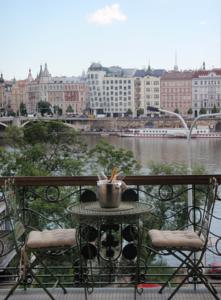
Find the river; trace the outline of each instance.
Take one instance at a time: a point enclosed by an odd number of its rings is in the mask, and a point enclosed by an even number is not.
[[[193,139],[188,143],[186,139],[144,138],[108,136],[103,138],[113,145],[132,151],[136,159],[140,162],[142,167],[140,173],[143,175],[147,175],[149,171],[149,165],[151,161],[157,162],[186,164],[192,167],[195,165],[203,165],[208,174],[221,174],[221,138],[203,138]],[[85,138],[89,147],[93,147],[102,137],[96,136],[87,136]]]

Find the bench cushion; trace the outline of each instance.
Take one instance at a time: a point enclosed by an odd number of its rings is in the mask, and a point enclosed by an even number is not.
[[[55,230],[34,231],[30,232],[27,240],[26,245],[29,248],[41,248],[60,247],[64,247],[69,246],[71,247],[76,245],[76,230],[74,229],[53,229]]]
[[[180,248],[185,250],[194,249],[202,249],[204,242],[197,234],[196,232],[187,230],[180,231],[180,230],[173,231],[165,230],[159,230],[153,229],[148,231],[151,240],[152,246],[158,248],[165,249],[169,249]]]

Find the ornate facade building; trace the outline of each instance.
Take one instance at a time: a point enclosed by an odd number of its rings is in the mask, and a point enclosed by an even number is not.
[[[10,105],[12,112],[17,113],[19,114],[20,110],[21,103],[26,104],[28,103],[28,94],[27,90],[28,82],[27,80],[17,80],[19,81],[14,81],[14,82],[11,88],[11,103]]]
[[[42,101],[50,103],[52,113],[62,112],[62,114],[66,114],[67,110],[72,114],[83,114],[85,110],[88,97],[88,89],[84,77],[52,77],[47,68],[47,64],[45,64],[44,69],[40,66],[40,71],[35,80],[32,76],[30,68],[29,71],[28,78],[24,80],[20,80],[4,81],[2,73],[0,77],[0,112],[1,116],[8,115],[20,115],[20,107],[22,103],[25,106],[28,114],[37,114],[38,102]]]
[[[41,101],[48,102],[51,104],[52,112],[56,112],[58,108],[61,109],[63,114],[66,114],[67,110],[75,114],[81,114],[85,112],[88,93],[88,89],[86,84],[84,78],[76,77],[52,77],[47,68],[47,64],[45,64],[44,71],[41,65],[40,71],[35,80],[33,80],[29,71],[28,80],[28,98],[27,107],[28,113],[37,113],[37,103]]]
[[[40,71],[34,80],[30,68],[27,79],[15,81],[17,80],[6,81],[0,74],[0,116],[6,116],[15,114],[20,115],[20,109],[22,102],[25,106],[28,114],[38,114],[38,103],[42,101],[50,103],[52,113],[57,114],[58,112],[64,115],[81,115],[89,112],[97,116],[109,116],[116,117],[131,114],[135,117],[141,114],[145,115],[149,114],[146,107],[151,106],[157,107],[182,114],[184,116],[191,115],[196,117],[200,114],[205,113],[219,112],[221,108],[221,69],[205,70],[205,62],[202,70],[196,71],[179,71],[176,64],[174,70],[167,72],[163,69],[153,70],[149,67],[145,70],[129,69],[118,67],[104,67],[98,63],[92,63],[87,72],[87,76],[77,77],[52,77],[48,69],[47,64],[40,66]]]
[[[221,108],[221,69],[213,69],[211,70],[202,70],[195,72],[193,76],[192,87],[193,109],[193,113],[195,117],[202,113],[212,113],[219,112]]]
[[[161,108],[171,111],[177,111],[183,115],[187,115],[192,107],[192,85],[193,71],[182,71],[184,72],[176,71],[170,71],[172,72],[167,72],[161,77],[160,92],[160,96]]]
[[[111,67],[107,68],[98,63],[94,63],[88,68],[87,81],[90,92],[89,105],[91,112],[95,115],[103,114],[109,116],[123,116],[130,111],[132,112],[133,116],[137,116],[139,110],[141,109],[146,113],[146,107],[148,103],[153,103],[159,107],[160,95],[160,88],[159,79],[160,75],[156,76],[157,71],[150,71],[131,69],[125,69],[118,67]],[[162,74],[159,71],[158,74]]]

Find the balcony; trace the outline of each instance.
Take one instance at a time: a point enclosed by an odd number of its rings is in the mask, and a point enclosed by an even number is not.
[[[148,257],[146,245],[148,247],[147,230],[153,228],[177,229],[186,226],[190,221],[188,195],[192,190],[191,223],[193,227],[197,224],[199,213],[199,206],[203,204],[203,194],[212,176],[206,175],[195,176],[189,175],[187,176],[129,176],[124,179],[129,188],[136,192],[139,202],[152,204],[153,208],[143,221],[144,232],[141,252],[140,277],[139,281],[145,288],[141,291],[140,299],[167,299],[171,291],[186,273],[187,269],[183,267],[162,294],[158,294],[159,287],[178,266],[178,262],[170,257],[158,256]],[[79,201],[80,197],[86,190],[95,191],[97,179],[94,175],[81,177],[15,177],[14,179],[20,210],[20,215],[25,226],[26,233],[35,228],[45,229],[54,228],[55,224],[64,227],[77,227],[78,223],[69,213],[67,209],[71,204]],[[88,299],[133,299],[136,280],[134,279],[136,258],[131,260],[125,259],[123,264],[111,270],[104,265],[98,265],[91,262],[93,269],[93,277],[88,273],[86,288],[94,293],[88,295]],[[50,268],[67,288],[68,293],[64,295],[61,290],[40,265],[35,265],[33,272],[53,294],[56,299],[85,299],[84,290],[85,284],[79,277],[79,264],[75,264],[79,257],[78,252],[73,252],[72,257],[67,254],[50,260]],[[214,214],[208,246],[201,269],[212,280],[220,296],[221,270],[218,265],[221,261],[221,252],[220,215],[221,205],[219,196],[215,205]],[[16,255],[9,238],[8,243],[4,242],[5,237],[10,230],[9,224],[5,222],[4,209],[2,209],[0,246],[0,265],[1,269],[0,278],[0,299],[4,299],[8,289],[16,282],[19,272],[19,259]],[[213,299],[213,297],[203,285],[196,282],[188,281],[175,296],[174,299]],[[26,292],[20,286],[11,297],[11,299],[49,299],[33,278],[29,275]],[[6,178],[1,178],[0,183],[3,188]],[[221,182],[221,176],[215,175],[219,185]],[[193,290],[196,285],[196,291]]]

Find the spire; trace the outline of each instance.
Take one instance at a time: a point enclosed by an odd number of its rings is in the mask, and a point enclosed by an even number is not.
[[[0,79],[0,83],[4,83],[3,74],[1,73]]]
[[[39,77],[41,77],[43,72],[42,67],[42,65],[40,65],[40,68]]]
[[[150,59],[149,58],[148,65],[148,71],[151,71]]]
[[[40,67],[40,71],[38,77],[39,82],[42,83],[47,83],[51,81],[51,75],[48,71],[47,67],[47,63],[45,63],[44,68],[43,70],[42,65]]]
[[[205,67],[205,62],[203,62],[203,70],[207,69]]]
[[[32,72],[31,74],[31,69],[29,69],[28,78],[28,82],[29,82],[33,81]]]
[[[175,51],[175,60],[174,71],[178,71],[177,57],[177,51]]]
[[[47,68],[47,63],[45,63],[44,74],[44,76],[50,76],[50,75]]]

